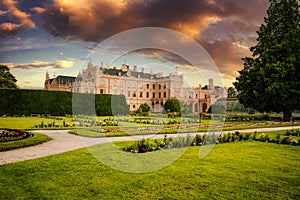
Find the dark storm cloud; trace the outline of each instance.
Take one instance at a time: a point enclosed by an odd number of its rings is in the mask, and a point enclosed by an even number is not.
[[[44,22],[46,28],[54,35],[72,39],[98,42],[110,36],[129,29],[133,28],[150,26],[171,28],[182,32],[196,39],[201,38],[201,32],[207,28],[209,24],[222,20],[229,17],[236,17],[242,19],[246,19],[251,22],[261,20],[261,13],[256,15],[256,12],[264,10],[267,5],[265,1],[256,0],[252,1],[228,0],[191,0],[187,1],[183,0],[129,0],[119,1],[97,0],[91,1],[87,0],[77,1],[73,1],[55,0],[52,4],[48,4],[42,11],[40,8],[39,12]]]

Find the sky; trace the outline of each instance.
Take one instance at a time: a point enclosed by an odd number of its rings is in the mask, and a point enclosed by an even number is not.
[[[123,63],[140,68],[144,68],[146,72],[154,71],[155,73],[162,72],[166,75],[171,72],[183,73],[188,79],[195,79],[191,85],[196,85],[197,81],[204,85],[208,78],[213,78],[215,73],[222,77],[223,85],[230,87],[238,75],[238,71],[243,68],[242,57],[251,56],[250,47],[256,45],[257,33],[258,28],[264,21],[269,4],[268,0],[131,0],[0,0],[0,63],[9,66],[12,74],[17,78],[19,88],[30,89],[43,89],[46,70],[53,77],[60,75],[76,76],[89,62],[98,65],[103,62],[113,66],[120,67]],[[182,49],[187,50],[193,57],[197,57],[199,61],[191,63],[191,58],[185,54],[178,54]],[[197,80],[193,67],[202,72],[203,80]],[[121,48],[127,49],[129,44],[135,47],[131,52],[124,53]],[[201,46],[202,50],[193,50],[192,43],[195,42]],[[177,35],[173,37],[167,30],[176,31]],[[218,70],[210,68],[212,60]],[[146,27],[155,27],[158,29],[146,29]],[[134,31],[141,29],[145,32]],[[124,41],[127,46],[121,45]],[[149,41],[145,45],[144,40]],[[181,35],[187,36],[188,40]]]

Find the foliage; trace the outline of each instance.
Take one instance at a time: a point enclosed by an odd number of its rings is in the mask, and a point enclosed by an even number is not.
[[[160,150],[163,149],[178,148],[187,147],[191,145],[192,143],[192,138],[189,134],[185,137],[174,137],[176,138],[171,137],[167,137],[165,134],[163,139],[158,139],[152,140],[146,139],[148,140],[143,139],[136,142],[132,145],[123,149],[125,151],[131,152],[134,153],[143,153]]]
[[[191,146],[199,146],[216,144],[243,141],[257,141],[273,143],[280,144],[286,144],[290,145],[299,146],[300,144],[300,130],[287,130],[285,134],[277,134],[276,137],[270,138],[269,134],[253,132],[254,133],[241,133],[238,131],[218,134],[216,133],[212,133],[198,134],[194,137],[192,137],[188,134],[187,136],[183,137],[176,137],[176,138],[164,136],[163,140],[157,140],[159,139],[151,140],[147,139],[147,140],[143,139],[136,142],[132,145],[122,149],[134,153],[144,153],[163,149],[178,148],[186,147]],[[298,136],[293,138],[287,137],[292,135],[292,136]],[[281,138],[281,135],[283,135],[286,137]]]
[[[142,104],[141,104],[137,110],[133,112],[131,112],[131,115],[135,115],[137,114],[143,116],[148,116],[150,111],[150,106],[146,103]]]
[[[267,16],[265,19],[265,24],[262,24],[258,32],[257,46],[251,47],[252,57],[243,58],[244,64],[244,69],[239,72],[240,76],[236,78],[234,85],[239,92],[238,97],[241,103],[248,107],[252,107],[261,112],[283,112],[285,121],[290,121],[293,110],[299,108],[300,97],[299,93],[300,89],[300,14],[299,5],[297,0],[270,0],[270,6],[267,12]]]
[[[164,105],[165,112],[166,110],[168,114],[170,112],[175,112],[180,113],[181,111],[181,106],[179,100],[175,98],[173,98],[168,100],[167,100],[165,104]]]
[[[9,69],[6,65],[0,64],[0,89],[14,89],[18,88],[16,84],[17,81],[15,77],[11,74]]]
[[[83,94],[58,91],[32,90],[18,90],[0,89],[0,115],[17,116],[36,114],[49,114],[57,116],[64,116],[67,114],[71,115],[74,111],[76,115],[77,114],[88,114],[86,115],[96,114],[99,116],[110,116],[120,114],[128,114],[128,107],[124,96],[117,95],[99,94],[94,95],[90,94]]]

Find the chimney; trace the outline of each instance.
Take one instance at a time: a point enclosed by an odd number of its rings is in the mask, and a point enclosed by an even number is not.
[[[123,72],[127,72],[129,70],[129,66],[124,64],[122,66],[122,70]]]
[[[141,68],[141,72],[144,73],[144,68]]]
[[[133,66],[133,71],[136,72],[137,72],[137,66]]]
[[[209,84],[208,89],[212,91],[214,90],[214,86],[213,79],[209,79]]]
[[[106,69],[109,69],[110,67],[108,63],[106,65]]]

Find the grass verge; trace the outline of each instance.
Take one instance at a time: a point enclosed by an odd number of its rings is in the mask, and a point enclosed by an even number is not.
[[[51,139],[46,135],[38,133],[31,133],[32,135],[32,137],[26,139],[14,141],[8,142],[0,142],[0,152],[3,151],[8,151],[14,149],[26,147],[30,146],[34,146],[48,141]]]

